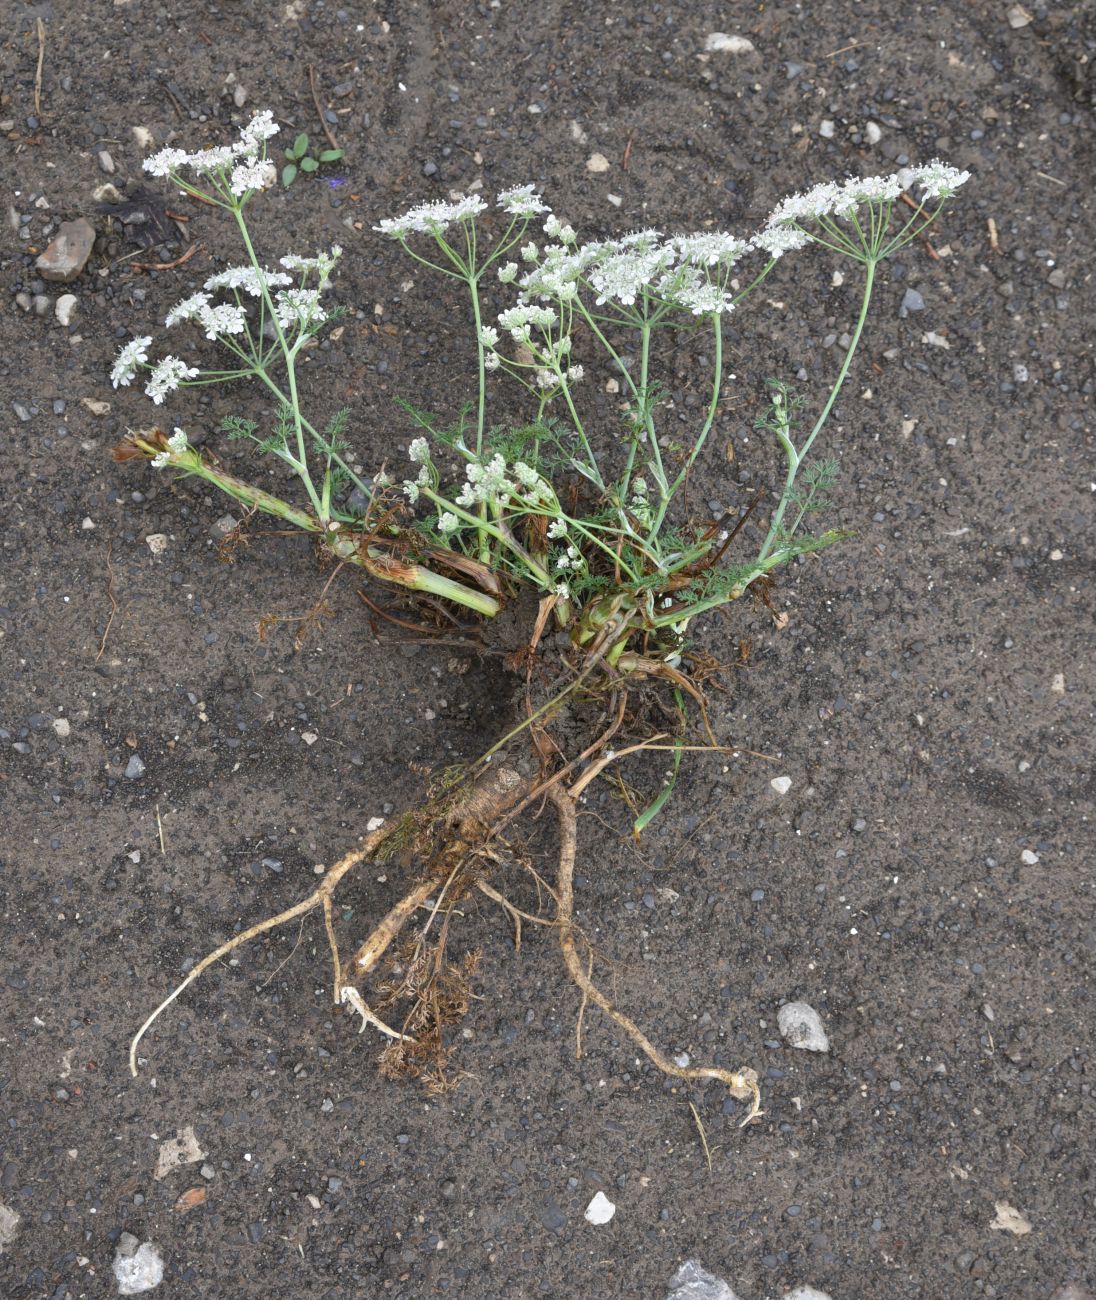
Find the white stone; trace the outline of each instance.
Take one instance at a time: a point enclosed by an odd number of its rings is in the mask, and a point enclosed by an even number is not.
[[[829,119],[825,119],[821,121],[819,128],[819,135],[825,139],[832,139],[835,134],[835,124],[833,120]]]
[[[154,1176],[155,1180],[160,1180],[178,1166],[204,1160],[206,1155],[198,1143],[192,1126],[187,1126],[177,1132],[175,1138],[165,1140],[160,1144]]]
[[[1053,693],[1060,694],[1065,694],[1066,690],[1065,678],[1063,673],[1058,673],[1053,676],[1050,689]]]
[[[55,317],[59,324],[65,327],[69,326],[75,317],[79,301],[75,294],[63,294],[57,300],[54,307]]]
[[[310,731],[302,733],[302,740],[306,745],[311,746],[315,744],[319,738],[317,733],[316,733]]]
[[[753,52],[756,48],[749,39],[736,35],[731,35],[720,32],[712,32],[705,40],[705,50],[709,52],[719,52],[737,54]]]
[[[21,1219],[20,1215],[5,1204],[0,1203],[0,1256],[4,1253],[5,1249],[14,1241]]]
[[[1018,1236],[1029,1234],[1032,1230],[1032,1225],[1022,1213],[1006,1201],[997,1201],[995,1205],[995,1220],[989,1224],[991,1230],[998,1230],[1005,1231]]]
[[[162,554],[167,550],[168,544],[168,539],[166,535],[162,534],[151,534],[146,536],[145,541],[153,555],[158,555]]]
[[[1026,849],[1021,852],[1021,859],[1024,865],[1032,866],[1038,864],[1040,860],[1039,856],[1036,852]]]
[[[56,735],[60,738],[65,739],[71,734],[71,724],[67,718],[62,717],[53,720],[51,725]]]
[[[149,1241],[138,1245],[135,1237],[128,1233],[122,1233],[112,1267],[118,1284],[119,1294],[124,1295],[140,1294],[153,1289],[163,1280],[164,1268],[163,1261],[155,1245]]]
[[[779,795],[786,795],[792,786],[792,781],[790,777],[786,776],[782,776],[771,779],[770,784],[771,788]]]
[[[808,1285],[801,1285],[786,1293],[782,1300],[831,1300],[829,1294]]]
[[[385,817],[378,817],[369,818],[366,828],[367,832],[371,833],[379,830],[385,821]]]
[[[871,145],[878,144],[882,138],[882,131],[879,125],[873,121],[866,122],[864,134],[867,143]]]
[[[608,171],[611,165],[609,161],[604,155],[599,152],[594,152],[588,159],[586,163],[586,170],[591,173],[598,174]]]
[[[599,1190],[591,1200],[584,1214],[585,1221],[598,1226],[608,1223],[615,1216],[616,1206]]]
[[[819,1014],[808,1004],[801,1002],[792,1002],[781,1006],[778,1011],[777,1019],[780,1032],[791,1047],[816,1052],[829,1052],[830,1043]]]
[[[724,1280],[710,1273],[697,1260],[691,1259],[685,1262],[671,1280],[672,1291],[667,1295],[666,1300],[717,1300],[739,1300],[738,1296]]]
[[[1009,25],[1012,29],[1020,29],[1029,25],[1032,21],[1032,17],[1020,4],[1014,4],[1007,12],[1007,18]]]

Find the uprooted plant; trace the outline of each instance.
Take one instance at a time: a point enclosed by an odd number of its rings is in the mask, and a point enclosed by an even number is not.
[[[231,357],[225,368],[205,369],[171,355],[149,364],[150,336],[124,346],[111,374],[117,387],[148,371],[146,391],[157,405],[175,388],[248,379],[258,382],[273,406],[269,424],[229,418],[223,432],[283,461],[298,478],[304,497],[290,502],[228,472],[211,452],[193,446],[182,428],[133,432],[115,454],[203,479],[245,505],[313,536],[323,553],[402,590],[420,606],[423,633],[458,610],[489,621],[508,603],[528,617],[509,664],[519,676],[522,717],[476,761],[436,776],[423,803],[370,833],[296,906],[247,928],[201,960],[141,1027],[130,1049],[134,1074],[140,1040],[163,1010],[212,964],[248,940],[315,910],[322,911],[333,962],[333,996],[388,1038],[381,1066],[443,1087],[448,1055],[444,1029],[465,1012],[473,956],[451,962],[446,952],[456,906],[475,890],[504,907],[520,938],[522,920],[555,926],[567,969],[583,993],[633,1039],[661,1071],[688,1080],[718,1079],[758,1112],[755,1072],[672,1063],[607,998],[592,979],[596,953],[573,919],[576,805],[591,782],[630,753],[664,751],[668,758],[662,786],[633,822],[638,835],[666,804],[688,751],[719,748],[707,721],[703,683],[713,661],[687,642],[692,621],[766,585],[773,570],[846,534],[806,530],[836,476],[837,461],[812,455],[852,365],[868,315],[878,264],[924,231],[967,175],[938,162],[894,176],[827,183],[783,201],[751,240],[709,231],[666,238],[652,229],[585,244],[526,185],[499,193],[494,215],[480,196],[424,204],[378,226],[419,264],[466,286],[478,363],[474,397],[450,422],[403,403],[417,431],[408,448],[410,476],[396,483],[383,469],[367,480],[350,453],[348,410],[315,424],[302,410],[297,375],[302,354],[339,314],[323,302],[341,250],[281,258],[280,270],[266,269],[256,252],[244,209],[276,176],[265,145],[278,129],[266,112],[244,127],[238,143],[193,154],[165,148],[145,168],[232,215],[247,255],[247,263],[220,271],[167,315],[168,328],[190,323]],[[689,478],[719,417],[725,383],[724,322],[765,281],[784,254],[817,244],[860,267],[863,295],[837,376],[812,420],[805,400],[771,379],[760,427],[773,437],[785,460],[783,489],[744,558],[750,511],[698,523],[686,507]],[[509,863],[534,868],[505,836],[523,810],[546,797],[559,818],[560,844],[551,919],[521,910],[490,882]],[[668,399],[658,379],[662,338],[703,330],[711,365],[707,405],[684,446],[657,428]],[[340,952],[332,898],[358,864],[394,860],[411,873],[404,894],[346,961]],[[615,428],[596,427],[581,398],[584,369],[607,364],[625,399]],[[510,375],[528,394],[527,419],[498,425],[487,420],[494,375]],[[508,307],[488,318],[489,281],[514,295]],[[690,703],[703,726],[704,742],[690,745]]]

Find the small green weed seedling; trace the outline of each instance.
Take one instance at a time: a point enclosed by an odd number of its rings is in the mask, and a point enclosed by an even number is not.
[[[295,139],[293,144],[284,151],[286,160],[281,171],[281,182],[284,188],[289,188],[298,178],[299,174],[309,174],[316,173],[322,165],[334,163],[343,158],[345,152],[340,148],[328,148],[316,153],[311,149],[308,134],[301,132]]]

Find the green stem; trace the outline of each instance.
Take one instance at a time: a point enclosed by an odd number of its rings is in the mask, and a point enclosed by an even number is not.
[[[785,451],[788,456],[788,471],[781,499],[772,517],[769,530],[758,557],[759,562],[766,560],[772,550],[788,505],[798,470],[806,458],[813,443],[825,424],[847,376],[867,318],[873,287],[876,263],[874,259],[865,262],[866,270],[863,297],[858,319],[842,365],[824,407],[802,447],[797,450],[789,440],[781,439],[786,443]]]

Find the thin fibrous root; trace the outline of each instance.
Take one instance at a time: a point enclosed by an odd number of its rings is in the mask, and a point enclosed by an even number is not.
[[[751,1069],[732,1071],[712,1066],[678,1066],[659,1051],[633,1021],[616,1009],[610,1001],[593,983],[580,961],[576,947],[573,920],[573,878],[577,841],[575,801],[569,793],[552,784],[546,792],[556,809],[560,828],[560,855],[558,879],[560,946],[567,969],[587,1000],[592,1001],[632,1039],[659,1070],[670,1076],[686,1080],[714,1079],[723,1083],[736,1098],[752,1102],[740,1126],[744,1126],[762,1113],[756,1072]]]
[[[148,1017],[134,1036],[129,1048],[129,1067],[134,1078],[138,1073],[137,1049],[143,1037],[159,1017],[191,983],[195,981],[212,965],[245,943],[323,905],[344,875],[353,867],[372,855],[390,830],[383,828],[368,835],[360,846],[347,854],[332,867],[321,884],[313,893],[290,908],[251,927],[222,944],[196,964],[186,977]]]
[[[206,969],[244,944],[322,906],[332,958],[334,987],[333,994],[336,1004],[350,1003],[365,1017],[355,1002],[345,993],[344,974],[361,978],[375,965],[413,913],[440,884],[436,872],[417,882],[411,890],[383,919],[355,955],[350,966],[342,966],[334,933],[331,897],[338,884],[353,867],[374,856],[382,843],[401,827],[399,820],[368,834],[357,848],[346,854],[327,873],[317,889],[295,905],[246,929],[205,956],[151,1013],[131,1040],[128,1065],[134,1078],[138,1073],[137,1049],[144,1036],[160,1016]],[[475,782],[458,799],[447,815],[446,826],[457,842],[452,853],[462,856],[470,836],[477,837],[518,798],[524,783],[518,773],[506,768],[495,768]],[[369,1013],[376,1026],[392,1036],[394,1031]]]

